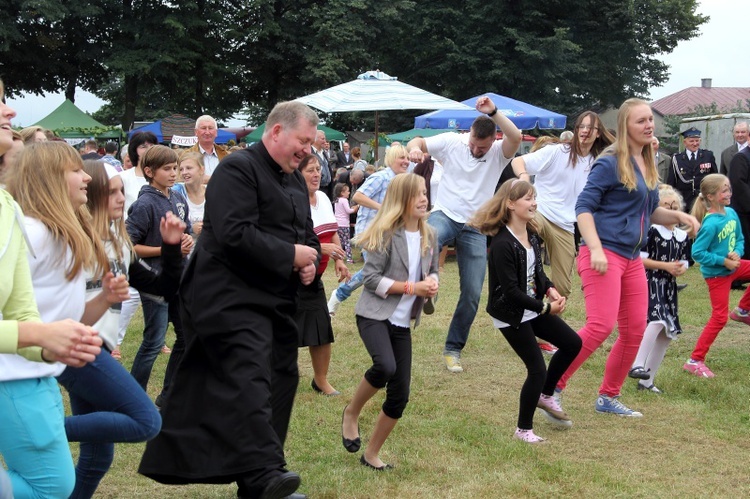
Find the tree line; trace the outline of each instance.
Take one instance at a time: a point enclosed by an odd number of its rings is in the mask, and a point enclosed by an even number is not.
[[[120,124],[127,130],[135,119],[157,119],[176,112],[192,116],[209,113],[222,120],[242,109],[261,120],[276,102],[305,95],[353,79],[365,70],[378,69],[418,87],[458,100],[491,91],[572,116],[591,106],[619,105],[628,96],[645,96],[648,88],[666,82],[669,68],[656,57],[672,51],[680,41],[695,37],[708,18],[697,13],[697,0],[546,0],[483,1],[341,0],[92,0],[83,3],[58,0],[0,0],[6,21],[0,25],[0,74],[9,93],[62,91],[73,101],[76,87],[90,91],[108,102],[94,117],[108,125]],[[372,129],[372,113],[331,115],[328,124],[343,129]],[[411,127],[415,113],[382,113],[380,126],[392,130]]]

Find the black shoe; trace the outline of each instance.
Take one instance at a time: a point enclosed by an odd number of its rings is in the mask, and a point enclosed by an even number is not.
[[[381,467],[377,467],[371,464],[365,459],[364,454],[363,454],[360,459],[361,464],[374,470],[379,471],[383,471],[390,470],[394,468],[393,466],[389,464],[385,464]]]
[[[678,292],[679,292],[685,289],[688,285],[689,284],[677,284],[677,286],[676,287]]]
[[[261,496],[261,499],[283,499],[296,491],[301,482],[300,476],[296,472],[287,471],[271,479],[265,487]]]
[[[647,370],[640,366],[636,366],[631,369],[628,373],[629,378],[637,379],[646,380],[650,378],[650,370]]]
[[[731,289],[734,290],[746,290],[746,286],[741,282],[743,281],[733,281],[731,285]]]
[[[330,393],[326,393],[321,389],[319,387],[315,382],[314,378],[311,382],[311,387],[314,391],[327,396],[332,397],[338,396],[341,394],[340,391],[335,390],[334,392]]]
[[[345,411],[348,406],[347,404],[342,413],[342,443],[344,447],[347,451],[351,453],[355,453],[359,451],[361,447],[361,439],[359,436],[354,439],[347,439],[343,434],[343,423]],[[359,425],[358,427],[358,434],[359,432]]]

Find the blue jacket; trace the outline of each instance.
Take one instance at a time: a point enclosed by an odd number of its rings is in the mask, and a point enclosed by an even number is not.
[[[127,231],[133,244],[162,247],[162,240],[160,229],[160,221],[169,210],[187,224],[186,232],[191,234],[192,230],[188,215],[188,204],[184,197],[177,192],[170,190],[169,198],[157,189],[149,185],[145,185],[141,189],[136,200],[129,209],[126,224]],[[161,256],[141,259],[157,272],[161,270]]]
[[[616,156],[604,154],[595,160],[585,186],[576,203],[576,215],[583,213],[592,213],[597,232],[603,247],[625,258],[631,259],[640,258],[640,248],[645,244],[650,223],[650,216],[658,206],[658,192],[656,188],[649,190],[639,168],[632,161],[637,180],[637,189],[630,191],[620,182],[617,172]]]
[[[744,250],[744,240],[738,215],[732,208],[726,207],[725,214],[709,213],[703,220],[692,247],[692,255],[694,260],[700,264],[700,269],[704,278],[708,278],[728,275],[733,272],[724,266],[724,260],[730,252],[735,252],[742,257]]]

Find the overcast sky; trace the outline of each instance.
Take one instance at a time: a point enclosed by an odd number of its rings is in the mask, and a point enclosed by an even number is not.
[[[702,78],[711,78],[713,87],[750,87],[750,68],[745,51],[745,44],[747,40],[746,27],[750,6],[749,0],[702,0],[698,9],[701,14],[710,16],[710,21],[702,26],[698,37],[688,41],[680,42],[675,51],[661,58],[670,66],[670,77],[664,86],[651,89],[651,98],[655,100],[692,86],[700,86]],[[13,125],[28,126],[40,120],[63,102],[63,94],[48,94],[44,96],[31,95],[20,99],[8,99],[9,105],[17,111],[17,118],[13,121]],[[105,102],[91,94],[78,89],[76,96],[76,106],[87,112],[96,112]],[[237,120],[228,123],[232,126],[241,126],[245,124],[244,120]]]

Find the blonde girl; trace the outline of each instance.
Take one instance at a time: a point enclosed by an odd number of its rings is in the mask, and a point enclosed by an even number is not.
[[[668,346],[673,338],[682,333],[678,313],[678,298],[676,277],[685,273],[687,269],[688,238],[686,232],[674,224],[663,225],[652,224],[649,230],[645,247],[640,253],[645,268],[649,291],[648,322],[632,368],[629,372],[629,377],[640,380],[637,385],[638,390],[647,390],[654,393],[662,393],[654,384],[655,376],[663,360]],[[682,211],[682,196],[669,185],[662,184],[659,189],[659,205],[665,209]]]
[[[411,173],[396,176],[391,182],[382,205],[372,222],[355,240],[368,254],[363,271],[364,290],[355,308],[357,324],[363,342],[374,363],[365,373],[349,405],[345,407],[342,417],[342,444],[348,452],[357,452],[361,446],[358,421],[362,408],[381,388],[386,388],[386,397],[367,446],[360,460],[362,465],[380,471],[393,468],[379,458],[380,449],[402,415],[409,398],[412,354],[410,324],[413,316],[418,326],[425,298],[434,297],[438,290],[438,255],[436,238],[433,230],[427,225],[428,203],[424,179]]]
[[[727,323],[728,317],[730,290],[732,281],[750,278],[750,261],[741,259],[745,243],[738,215],[730,206],[732,192],[728,178],[720,174],[709,174],[701,181],[699,197],[693,205],[692,214],[698,219],[703,221],[692,247],[692,258],[700,264],[700,270],[708,286],[712,310],[711,316],[704,328],[688,361],[684,364],[683,369],[699,377],[712,378],[714,374],[705,363],[705,357],[719,333]],[[729,316],[733,320],[750,325],[750,288],[743,293],[738,305]]]
[[[192,226],[193,234],[197,240],[202,230],[205,207],[205,196],[206,184],[202,183],[205,173],[205,168],[202,154],[194,151],[186,151],[179,157],[178,164],[178,169],[183,182],[175,184],[174,190],[181,193],[187,199],[189,210],[189,218]]]
[[[75,481],[74,467],[64,428],[64,411],[60,390],[54,376],[60,373],[66,365],[80,367],[100,353],[101,340],[91,328],[70,319],[42,324],[35,300],[27,256],[23,214],[8,192],[0,187],[0,304],[0,428],[0,454],[8,469],[7,473],[0,466],[0,497],[34,497],[67,498],[73,489]],[[16,112],[5,104],[3,83],[0,79],[0,160],[4,160],[14,141],[10,123]]]
[[[527,376],[521,390],[518,422],[514,437],[524,442],[534,444],[545,441],[533,432],[533,413],[538,406],[552,424],[563,429],[573,425],[554,397],[556,383],[580,351],[581,339],[558,315],[565,311],[566,298],[560,294],[547,277],[543,269],[541,253],[541,239],[537,231],[537,206],[535,188],[529,183],[519,179],[512,179],[505,182],[494,196],[477,211],[470,223],[485,235],[493,236],[489,252],[489,297],[487,309],[497,327],[527,368]],[[547,371],[542,352],[537,345],[536,336],[557,346]]]
[[[128,282],[123,275],[115,276],[111,270],[103,242],[95,233],[86,203],[88,199],[87,191],[91,178],[84,170],[80,155],[63,142],[44,142],[28,145],[11,174],[9,188],[25,212],[29,246],[31,273],[40,314],[47,320],[71,318],[93,326],[109,309],[128,297]],[[81,368],[67,368],[58,375],[58,381],[68,390],[73,415],[65,419],[65,430],[69,441],[82,442],[72,498],[90,498],[112,461],[115,441],[142,441],[155,435],[160,426],[159,416],[150,406],[133,404],[127,387],[136,386],[126,371],[104,349],[92,362]],[[87,296],[86,287],[94,287],[93,282],[99,290]]]

